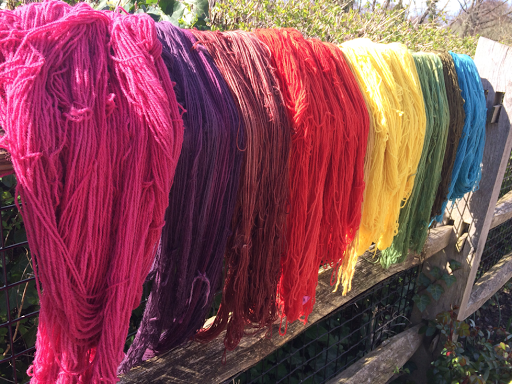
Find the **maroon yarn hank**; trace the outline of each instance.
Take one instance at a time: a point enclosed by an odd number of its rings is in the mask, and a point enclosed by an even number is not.
[[[283,252],[286,216],[286,205],[289,193],[289,155],[291,147],[291,127],[277,79],[271,66],[270,51],[252,33],[240,31],[224,32],[206,32],[194,31],[195,36],[209,51],[227,83],[237,104],[246,132],[246,143],[236,206],[232,223],[232,234],[229,238],[225,257],[227,273],[222,300],[216,317],[211,326],[195,335],[198,341],[211,341],[227,328],[224,343],[227,350],[234,350],[246,332],[245,327],[256,329],[270,326],[278,317],[276,295],[280,271],[280,258]]]
[[[241,149],[245,147],[243,124],[239,119],[237,110],[229,89],[206,50],[196,43],[194,36],[188,31],[180,29],[167,22],[156,23],[158,37],[163,47],[162,58],[175,85],[175,92],[179,103],[186,111],[183,115],[185,130],[182,153],[177,166],[174,183],[169,195],[169,206],[166,212],[160,250],[149,278],[152,282],[152,288],[138,332],[119,370],[121,374],[143,360],[171,349],[192,338],[202,326],[215,294],[220,288],[224,254],[237,194],[242,156]]]

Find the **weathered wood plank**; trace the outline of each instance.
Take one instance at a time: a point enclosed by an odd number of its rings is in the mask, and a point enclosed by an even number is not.
[[[463,272],[467,277],[462,297],[459,302],[460,293],[451,298],[451,304],[460,305],[459,319],[467,318],[466,311],[467,305],[470,298],[479,263],[492,222],[500,189],[512,147],[512,140],[510,116],[512,116],[512,70],[512,48],[485,38],[480,38],[475,56],[475,63],[478,69],[484,89],[488,90],[487,101],[487,107],[491,110],[501,97],[497,93],[504,93],[503,105],[497,123],[488,123],[486,127],[486,142],[482,164],[482,177],[479,190],[473,193],[469,202],[469,209],[474,220],[469,233],[469,240],[466,244],[461,256],[468,263],[463,263]]]
[[[340,292],[333,292],[333,288],[330,284],[331,270],[326,270],[320,273],[315,307],[310,317],[307,325],[297,322],[288,325],[287,335],[279,336],[279,323],[274,324],[270,338],[266,337],[263,333],[243,339],[235,351],[227,353],[226,365],[221,362],[224,351],[223,339],[224,333],[215,340],[207,344],[202,344],[194,342],[152,359],[133,369],[121,378],[121,383],[156,383],[188,383],[193,382],[220,383],[249,368],[303,331],[310,326],[378,283],[395,274],[419,264],[421,260],[429,257],[448,242],[454,227],[446,226],[431,231],[424,252],[420,255],[410,254],[404,263],[392,266],[387,270],[383,270],[379,263],[375,263],[371,260],[371,255],[367,254],[359,259],[356,268],[352,289],[346,296],[342,296]]]
[[[509,116],[512,116],[512,73],[510,69],[512,65],[512,48],[496,43],[488,39],[480,38],[475,57],[475,62],[482,80],[483,88],[488,91],[487,105],[489,109],[502,100],[496,92],[505,92],[505,96],[498,121],[494,123],[486,123],[486,142],[482,164],[482,177],[478,190],[465,196],[455,209],[451,218],[458,237],[465,236],[465,241],[459,244],[455,241],[443,250],[425,262],[423,268],[427,271],[437,267],[443,270],[447,269],[447,261],[454,259],[461,263],[462,268],[454,272],[457,280],[451,287],[445,287],[445,292],[438,301],[429,305],[423,313],[423,317],[431,319],[441,312],[449,309],[453,305],[460,306],[459,317],[462,318],[472,289],[477,270],[493,217],[502,181],[512,146],[512,136]]]
[[[505,195],[497,202],[496,207],[494,211],[494,215],[491,224],[490,229],[494,228],[508,220],[512,218],[512,190]]]
[[[0,149],[0,174],[12,171],[13,169],[11,161],[8,152],[3,149]]]
[[[465,312],[465,316],[468,317],[477,310],[500,289],[505,284],[512,278],[512,253],[507,254],[501,260],[479,279],[475,284],[472,290],[470,298]]]
[[[416,351],[419,347],[424,336],[418,333],[421,325],[417,325],[391,338],[381,346],[353,364],[336,377],[328,382],[328,384],[385,384],[393,375],[396,367],[402,367]]]

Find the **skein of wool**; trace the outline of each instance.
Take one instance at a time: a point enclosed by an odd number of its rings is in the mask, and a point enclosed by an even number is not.
[[[237,202],[232,221],[232,233],[228,241],[225,258],[227,271],[220,308],[211,326],[195,335],[198,341],[211,341],[227,328],[224,343],[227,350],[234,350],[243,336],[246,325],[254,329],[271,326],[277,318],[276,293],[280,270],[280,258],[283,253],[287,203],[289,192],[289,158],[291,143],[291,128],[277,79],[271,67],[270,52],[252,33],[238,31],[230,32],[202,32],[195,30],[194,34],[198,40],[209,52],[228,85],[235,100],[244,123],[246,142],[238,192]]]
[[[443,214],[449,200],[455,200],[462,197],[469,192],[477,189],[481,178],[481,165],[485,143],[486,107],[486,102],[483,88],[478,71],[472,59],[467,55],[449,52],[453,59],[457,75],[459,86],[462,92],[462,97],[465,101],[464,105],[465,121],[461,137],[457,148],[457,152],[451,176],[451,179],[447,199],[442,203],[441,214],[436,217],[437,222],[441,222],[443,218]]]
[[[439,57],[432,53],[412,53],[415,62],[423,93],[427,120],[425,138],[421,158],[418,166],[412,193],[406,204],[401,210],[399,220],[399,228],[391,246],[382,251],[380,258],[381,265],[385,268],[403,261],[408,254],[409,248],[418,253],[422,250],[427,237],[431,210],[441,177],[441,172],[448,134],[449,116],[448,102],[444,80],[442,63]]]
[[[350,248],[350,254],[345,259],[348,264],[344,266],[343,273],[338,274],[338,284],[343,284],[343,294],[349,291],[357,257],[365,252],[373,242],[379,250],[385,249],[391,245],[393,238],[397,233],[400,209],[406,202],[412,191],[416,172],[422,151],[426,127],[426,119],[424,103],[419,79],[412,55],[404,45],[396,43],[388,44],[373,43],[366,39],[357,39],[342,44],[342,50],[354,73],[363,93],[370,115],[370,127],[364,173],[366,185],[364,193],[361,224],[357,235]]]
[[[278,302],[283,320],[286,316],[286,324],[300,318],[306,322],[315,302],[315,292],[320,261],[337,263],[343,256],[346,238],[352,236],[358,225],[359,205],[364,187],[362,173],[368,127],[367,112],[364,107],[362,96],[358,90],[342,56],[331,45],[325,45],[317,40],[306,41],[298,31],[291,29],[256,30],[257,37],[269,47],[293,128],[290,170],[290,204],[286,236],[287,249],[281,260],[282,273],[278,287]],[[341,250],[338,255],[322,254],[326,249]],[[347,207],[352,201],[354,205]]]
[[[324,190],[322,224],[320,230],[320,237],[317,255],[317,265],[330,265],[333,269],[333,276],[338,272],[337,266],[341,266],[341,274],[345,273],[344,268],[348,263],[344,263],[347,246],[351,244],[359,228],[361,219],[363,194],[365,185],[364,180],[364,166],[370,121],[368,111],[363,96],[355,78],[340,49],[333,44],[323,43],[318,40],[311,39],[307,41],[311,46],[319,62],[330,87],[325,90],[331,116],[325,123],[333,125],[335,129],[331,157]],[[316,289],[318,273],[315,269],[308,282],[310,292],[314,295]],[[307,302],[303,312],[310,314],[313,305],[308,306]]]
[[[245,148],[243,122],[239,121],[237,109],[226,83],[205,48],[196,44],[196,40],[190,31],[182,30],[167,22],[156,23],[157,33],[163,47],[162,58],[175,85],[178,102],[187,110],[183,115],[185,127],[183,150],[178,163],[174,183],[169,195],[169,207],[166,212],[161,245],[151,275],[153,283],[141,324],[133,343],[119,369],[120,373],[148,358],[168,350],[190,339],[202,326],[215,294],[220,288],[223,260],[238,188],[242,155],[241,149]]]
[[[303,305],[314,298],[309,293],[306,286],[308,279],[314,270],[318,271],[319,266],[316,257],[323,206],[322,202],[323,192],[332,144],[332,127],[323,122],[329,116],[324,93],[324,78],[315,66],[317,62],[311,51],[308,43],[298,31],[290,29],[255,30],[256,37],[269,47],[292,125],[292,146],[290,160],[290,203],[287,221],[286,241],[287,249],[281,260],[282,273],[278,286],[278,303],[282,317],[286,316],[286,323],[296,321],[302,314]]]
[[[23,204],[22,212],[27,231],[40,299],[40,311],[35,360],[29,371],[33,383],[115,383],[117,366],[121,360],[131,311],[139,305],[143,282],[152,264],[163,224],[168,195],[182,143],[183,125],[170,79],[160,57],[161,46],[157,39],[153,20],[148,15],[126,15],[96,11],[82,2],[73,7],[62,2],[50,1],[20,7],[13,11],[0,11],[0,44],[1,124],[6,133],[0,143],[11,155]]]
[[[465,114],[464,111],[464,103],[459,86],[453,59],[448,52],[436,52],[442,62],[443,68],[444,81],[446,88],[450,119],[446,150],[445,152],[441,174],[441,179],[432,208],[431,217],[440,215],[443,202],[447,199],[451,177],[457,151],[458,145],[464,125]]]

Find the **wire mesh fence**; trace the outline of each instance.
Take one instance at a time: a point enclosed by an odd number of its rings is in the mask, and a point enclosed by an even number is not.
[[[505,173],[500,190],[499,198],[500,198],[512,190],[512,151],[508,161]]]
[[[413,306],[412,297],[414,293],[418,268],[413,268],[384,281],[311,327],[249,370],[236,377],[242,383],[261,383],[265,382],[288,383],[302,382],[309,383],[323,383],[379,345],[386,338],[403,330],[407,324]],[[15,205],[15,176],[0,177],[0,210],[2,221],[0,228],[0,290],[4,296],[0,300],[0,383],[25,383],[30,380],[26,372],[34,357],[39,305],[31,259],[22,218]],[[477,279],[499,261],[501,257],[512,250],[512,219],[490,231],[487,243],[478,272]],[[125,351],[132,342],[141,319],[151,287],[146,283],[141,305],[132,314]],[[448,222],[456,216],[466,218],[458,221],[461,225],[472,222],[467,205],[470,193],[463,198],[448,207]],[[512,159],[508,165],[501,189],[500,196],[512,190]],[[208,317],[216,316],[222,293],[218,292]],[[467,232],[472,224],[467,224],[467,228],[456,228],[458,233]]]
[[[26,371],[30,365],[34,355],[37,327],[39,304],[32,264],[24,227],[20,214],[15,205],[15,177],[11,175],[0,179],[0,209],[2,222],[0,228],[0,261],[1,265],[0,282],[0,291],[3,296],[0,301],[0,382],[11,383],[26,383],[29,379]]]
[[[474,283],[500,261],[502,257],[506,255],[512,251],[512,218],[489,231],[484,250],[483,251]],[[502,197],[512,190],[512,152],[511,152],[500,189],[499,198]]]
[[[255,384],[272,383],[298,383],[323,384],[353,363],[377,347],[386,339],[403,331],[409,323],[413,305],[412,298],[415,292],[419,267],[415,267],[393,276],[381,282],[313,325],[248,370],[239,374],[225,383]]]
[[[511,219],[490,230],[487,239],[486,243],[477,272],[475,282],[501,260],[501,258],[512,251],[512,219]]]

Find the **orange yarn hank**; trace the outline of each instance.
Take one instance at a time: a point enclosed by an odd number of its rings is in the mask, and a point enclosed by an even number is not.
[[[369,120],[362,96],[357,88],[355,80],[338,49],[315,40],[306,41],[298,31],[291,29],[270,29],[255,31],[259,39],[269,47],[280,83],[292,125],[292,148],[290,166],[290,205],[286,232],[287,248],[281,260],[282,273],[278,287],[278,303],[287,323],[301,318],[305,323],[314,305],[318,271],[321,261],[334,264],[341,261],[344,249],[356,231],[359,224],[362,195],[364,189],[363,174],[363,161],[365,154]]]

